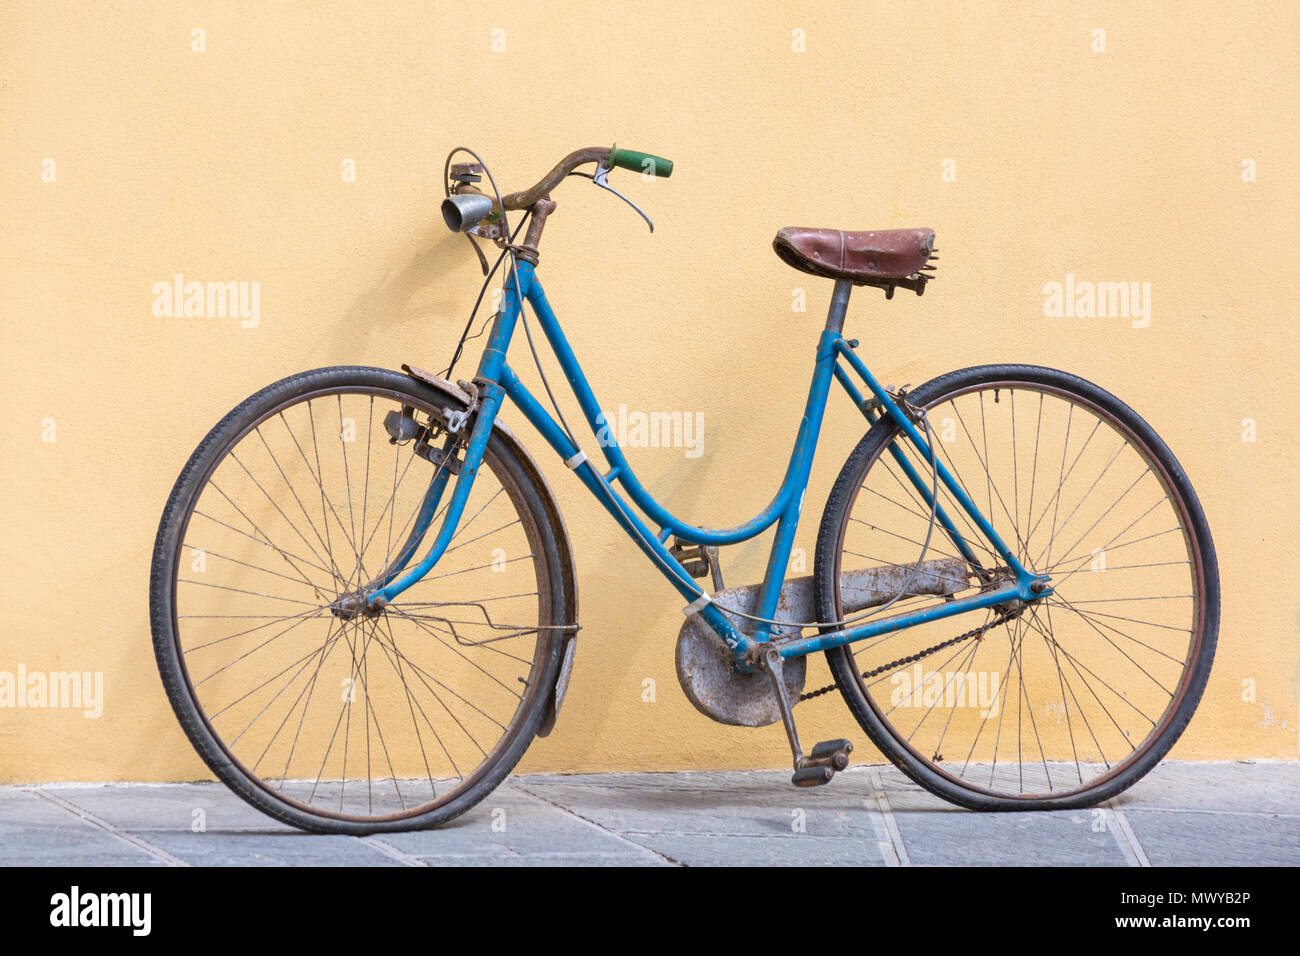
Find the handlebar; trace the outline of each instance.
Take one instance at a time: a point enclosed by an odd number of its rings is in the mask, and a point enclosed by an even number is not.
[[[530,189],[508,194],[501,199],[505,210],[520,210],[529,208],[545,196],[578,166],[594,162],[627,169],[652,173],[656,176],[669,177],[673,169],[672,161],[650,154],[631,150],[598,147],[576,150],[562,160],[540,181]]]
[[[655,176],[670,177],[673,169],[673,162],[655,155],[631,150],[622,150],[615,147],[610,150],[609,161],[610,165],[635,171],[651,172]]]
[[[541,226],[554,203],[539,208],[538,203],[579,166],[594,162],[599,166],[595,175],[580,173],[632,206],[645,220],[653,233],[653,224],[642,210],[606,182],[605,175],[611,166],[641,171],[652,176],[670,176],[673,170],[672,161],[651,154],[616,148],[591,147],[571,152],[540,181],[529,189],[504,195],[498,205],[495,196],[488,196],[472,184],[484,170],[481,160],[470,150],[477,164],[466,164],[450,177],[461,185],[449,182],[447,198],[442,202],[441,211],[446,225],[451,231],[483,236],[499,241],[504,237],[498,231],[505,227],[498,219],[505,210],[533,210],[534,218],[525,243],[535,245],[540,236]],[[489,234],[481,231],[486,220],[496,232]],[[480,260],[486,275],[487,265],[480,251]],[[448,170],[452,159],[459,148],[447,158]]]

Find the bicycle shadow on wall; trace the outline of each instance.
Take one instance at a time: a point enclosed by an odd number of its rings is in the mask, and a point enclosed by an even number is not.
[[[308,366],[329,362],[336,355],[367,355],[371,337],[377,332],[387,335],[394,329],[418,325],[436,335],[446,326],[448,336],[454,334],[461,328],[461,320],[446,322],[446,317],[462,315],[469,306],[463,301],[463,289],[447,286],[444,294],[412,304],[421,292],[440,289],[444,280],[464,266],[463,239],[452,234],[437,238],[400,268],[386,273],[378,282],[359,296],[325,332],[306,355],[317,357]],[[419,357],[401,356],[402,360],[420,364]],[[429,354],[437,354],[439,346],[430,344]],[[382,361],[378,364],[401,364],[396,361]],[[444,350],[450,358],[451,341]],[[481,317],[489,314],[480,309]]]

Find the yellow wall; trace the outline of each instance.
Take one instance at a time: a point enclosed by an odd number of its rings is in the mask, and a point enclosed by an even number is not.
[[[443,367],[479,283],[466,240],[447,234],[437,214],[442,156],[458,143],[478,148],[507,189],[528,186],[569,149],[614,141],[674,158],[671,181],[615,175],[659,225],[653,236],[615,199],[572,180],[548,229],[541,274],[604,404],[705,411],[705,454],[693,461],[670,449],[634,453],[649,487],[690,520],[725,526],[754,514],[774,491],[795,429],[830,283],[788,270],[768,249],[778,226],[934,226],[943,255],[941,275],[923,298],[858,293],[848,323],[883,382],[917,384],[953,367],[1008,359],[1068,368],[1118,393],[1152,423],[1179,456],[1204,502],[1222,563],[1223,629],[1208,692],[1176,758],[1296,757],[1300,659],[1297,649],[1300,505],[1294,491],[1297,321],[1298,6],[1201,2],[1175,11],[1128,3],[934,4],[674,3],[419,3],[11,3],[0,44],[0,319],[3,323],[0,518],[0,670],[88,670],[105,674],[105,712],[95,720],[64,710],[0,710],[0,781],[196,778],[207,775],[167,708],[152,658],[145,600],[151,545],[161,507],[186,455],[224,411],[264,384],[298,369],[340,363]],[[559,492],[579,551],[584,628],[570,698],[555,735],[534,745],[521,768],[532,771],[786,766],[781,730],[723,728],[696,714],[675,685],[673,649],[682,603],[532,435],[530,441]],[[261,282],[261,322],[153,317],[151,285],[179,272],[196,279]],[[1042,287],[1065,277],[1152,283],[1153,321],[1044,318]],[[853,410],[834,404],[798,545],[811,552],[818,510],[857,431]],[[875,758],[836,696],[800,707],[805,740],[848,735]],[[729,554],[730,584],[760,577],[767,537]],[[809,313],[791,313],[794,288],[807,288]],[[206,30],[206,53],[191,50],[193,28]],[[1243,159],[1257,162],[1257,182],[1243,182]],[[346,158],[356,160],[356,183],[340,178]],[[1093,28],[1105,29],[1105,52],[1093,52]],[[806,31],[806,52],[792,50],[793,30]],[[941,180],[944,160],[955,160],[956,182]],[[494,52],[492,28],[504,28],[505,51]]]

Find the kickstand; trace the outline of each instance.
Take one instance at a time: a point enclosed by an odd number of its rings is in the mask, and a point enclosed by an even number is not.
[[[848,755],[853,749],[852,743],[844,738],[818,743],[807,757],[803,752],[796,728],[791,705],[784,680],[783,660],[776,647],[767,647],[761,658],[762,665],[772,682],[782,720],[792,753],[794,770],[792,784],[803,787],[818,786],[830,782],[836,772],[845,769],[848,764]]]

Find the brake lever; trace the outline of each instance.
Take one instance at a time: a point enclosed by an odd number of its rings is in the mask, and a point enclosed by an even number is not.
[[[574,171],[569,174],[591,179],[596,185],[612,193],[626,203],[645,220],[652,234],[654,230],[654,225],[650,218],[644,211],[628,198],[609,185],[606,179],[611,167],[600,162],[594,175]]]

